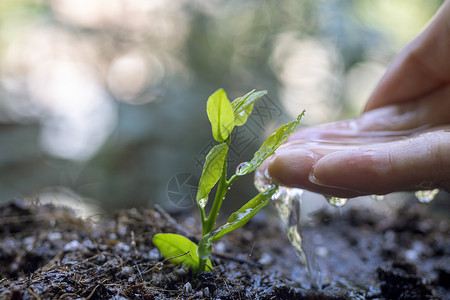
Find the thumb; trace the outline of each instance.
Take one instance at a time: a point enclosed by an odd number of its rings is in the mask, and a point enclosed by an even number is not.
[[[334,152],[324,156],[314,166],[310,179],[313,183],[329,188],[343,189],[364,194],[385,194],[396,191],[427,189],[440,187],[450,191],[450,128],[424,133],[414,137],[398,141],[364,146],[354,149]]]

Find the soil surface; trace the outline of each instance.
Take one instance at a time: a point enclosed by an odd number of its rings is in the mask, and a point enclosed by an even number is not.
[[[214,246],[212,259],[215,269],[195,277],[182,266],[174,266],[163,259],[151,241],[154,234],[161,232],[196,233],[191,239],[196,241],[200,227],[195,213],[171,216],[159,208],[151,210],[137,209],[119,211],[113,217],[94,220],[77,218],[74,212],[66,208],[35,204],[22,200],[15,200],[0,207],[0,299],[257,299],[450,299],[450,225],[447,219],[430,214],[423,205],[412,201],[397,211],[386,215],[364,208],[348,208],[337,214],[324,209],[316,213],[304,229],[310,243],[314,245],[317,263],[322,273],[322,290],[311,289],[306,272],[289,243],[276,217],[266,211],[260,213],[243,228],[228,235]]]

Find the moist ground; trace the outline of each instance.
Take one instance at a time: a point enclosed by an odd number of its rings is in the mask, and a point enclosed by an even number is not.
[[[450,228],[448,220],[429,213],[422,204],[411,201],[404,207],[388,216],[376,213],[366,208],[344,209],[341,214],[334,214],[325,209],[315,213],[313,220],[304,229],[316,252],[316,259],[323,276],[322,290],[311,289],[306,272],[284,234],[277,218],[266,210],[258,215],[243,228],[230,234],[216,244],[213,250],[214,271],[195,277],[183,267],[172,265],[164,260],[151,242],[153,235],[160,232],[191,233],[193,241],[198,239],[199,227],[195,212],[187,212],[172,217],[161,209],[119,210],[115,215],[98,220],[78,219],[70,209],[44,205],[38,205],[17,199],[0,207],[0,299],[7,299],[248,299],[450,299]]]

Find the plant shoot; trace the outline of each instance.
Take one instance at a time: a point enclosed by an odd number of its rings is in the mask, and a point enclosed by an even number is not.
[[[265,141],[250,161],[242,163],[234,175],[227,177],[227,156],[231,138],[231,133],[235,127],[244,125],[252,111],[255,101],[265,95],[268,91],[252,91],[230,102],[224,90],[220,88],[207,99],[207,113],[211,126],[213,138],[218,142],[209,152],[206,157],[196,196],[197,205],[200,212],[202,227],[202,236],[198,245],[181,235],[169,233],[156,234],[153,239],[153,243],[157,246],[163,256],[173,263],[182,263],[188,267],[195,273],[212,270],[212,265],[209,258],[212,251],[212,243],[216,242],[226,234],[243,226],[259,211],[268,203],[279,186],[273,185],[257,195],[229,217],[225,224],[216,229],[216,223],[219,212],[228,190],[235,180],[256,170],[289,136],[295,129],[303,115],[304,110],[296,119],[274,131]],[[214,200],[208,214],[206,211],[206,206],[210,198]],[[211,190],[217,185],[217,189],[214,198],[210,197]]]

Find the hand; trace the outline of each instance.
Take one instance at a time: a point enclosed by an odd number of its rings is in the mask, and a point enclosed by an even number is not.
[[[323,194],[341,197],[352,197],[369,194],[386,194],[394,191],[428,189],[439,187],[450,191],[450,1],[446,1],[427,29],[407,46],[393,62],[368,101],[364,114],[357,119],[305,129],[296,133],[270,160],[262,165],[259,172],[264,172],[267,167],[269,174],[278,184],[302,188]]]

